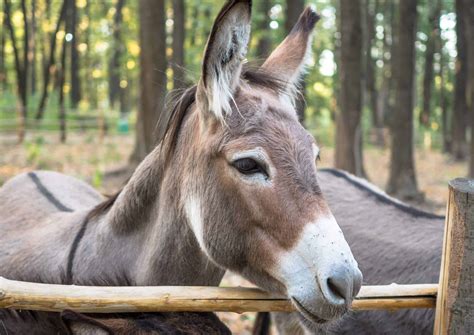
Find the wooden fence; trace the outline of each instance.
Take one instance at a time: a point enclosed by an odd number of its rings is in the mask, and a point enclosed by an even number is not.
[[[83,312],[108,313],[115,312],[191,311],[217,311],[246,312],[269,311],[291,312],[295,309],[285,297],[269,294],[255,288],[185,287],[104,287],[74,286],[42,284],[14,281],[0,278],[0,308],[7,308],[49,311],[61,311],[67,309]],[[395,284],[384,286],[363,286],[352,306],[353,310],[394,310],[404,308],[436,308],[435,334],[474,334],[474,180],[456,179],[449,183],[449,193],[440,280],[439,284],[399,285]]]

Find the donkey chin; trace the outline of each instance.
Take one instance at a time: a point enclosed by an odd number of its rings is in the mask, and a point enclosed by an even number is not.
[[[349,309],[353,299],[359,292],[362,282],[362,275],[347,243],[333,216],[331,215],[306,226],[296,246],[290,250],[280,255],[278,269],[275,274],[279,281],[283,283],[286,288],[287,295],[299,313],[305,326],[311,329],[324,327],[342,317]]]

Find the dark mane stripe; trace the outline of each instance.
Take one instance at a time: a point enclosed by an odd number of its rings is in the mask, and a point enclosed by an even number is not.
[[[66,206],[57,199],[46,187],[41,181],[37,175],[33,172],[29,172],[27,175],[33,182],[37,188],[40,193],[52,204],[60,211],[65,212],[73,212],[74,210]]]
[[[385,204],[395,207],[400,210],[417,218],[440,219],[445,219],[445,216],[439,215],[421,210],[403,203],[394,201],[389,197],[381,193],[376,192],[365,185],[353,179],[345,172],[335,169],[327,168],[323,168],[318,170],[322,172],[327,172],[337,177],[342,178],[349,182],[354,186],[359,189],[373,196],[379,201]]]

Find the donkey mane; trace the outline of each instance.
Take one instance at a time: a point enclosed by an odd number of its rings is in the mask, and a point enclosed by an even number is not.
[[[189,111],[196,100],[197,84],[188,88],[174,91],[174,93],[169,94],[165,110],[159,117],[155,129],[155,139],[156,145],[160,145],[160,152],[164,158],[165,164],[168,164],[174,151],[183,122]],[[263,69],[252,66],[246,66],[243,70],[241,76],[243,80],[252,85],[269,90],[277,94],[284,92],[285,88],[288,84],[275,76],[275,75]],[[87,216],[86,220],[90,220],[103,214],[112,207],[123,189],[120,190],[93,208]]]

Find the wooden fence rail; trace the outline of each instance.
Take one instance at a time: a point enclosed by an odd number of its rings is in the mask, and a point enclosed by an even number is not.
[[[53,285],[22,282],[9,280],[0,277],[0,308],[6,308],[51,311],[61,311],[68,309],[80,312],[99,313],[178,311],[213,311],[248,312],[271,311],[290,312],[295,309],[285,297],[269,294],[255,288],[194,287],[159,286],[151,287],[104,287]],[[364,286],[351,307],[355,310],[391,309],[412,308],[435,308],[438,284],[402,285],[393,284],[384,286]]]

